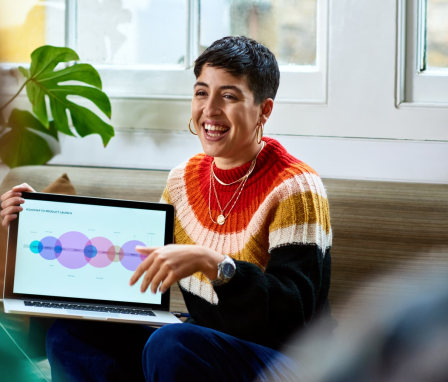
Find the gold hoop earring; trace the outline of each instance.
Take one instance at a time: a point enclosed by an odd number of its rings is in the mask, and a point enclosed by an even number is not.
[[[262,140],[263,136],[263,130],[264,126],[263,123],[260,122],[257,126],[257,132],[256,130],[257,139],[257,143],[260,144]],[[261,135],[260,133],[261,130]]]
[[[195,135],[199,135],[191,129],[191,125],[192,119],[191,117],[188,124],[188,128],[191,134],[197,136]]]

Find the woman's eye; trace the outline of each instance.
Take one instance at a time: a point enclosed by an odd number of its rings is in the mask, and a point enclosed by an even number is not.
[[[206,92],[202,90],[199,90],[195,92],[195,96],[199,97],[207,95],[206,94]]]
[[[236,100],[237,98],[232,94],[227,93],[222,96],[225,98],[231,100]]]

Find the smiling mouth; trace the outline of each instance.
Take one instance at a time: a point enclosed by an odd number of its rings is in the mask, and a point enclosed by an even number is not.
[[[219,125],[204,124],[204,128],[207,135],[208,136],[213,138],[217,138],[223,136],[230,128],[225,126]]]

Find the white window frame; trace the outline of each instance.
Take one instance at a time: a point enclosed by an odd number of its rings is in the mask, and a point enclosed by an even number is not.
[[[187,0],[187,37],[186,58],[187,68],[180,66],[162,66],[126,67],[110,67],[95,65],[102,77],[105,85],[104,90],[112,98],[121,98],[167,100],[190,100],[194,81],[194,75],[192,71],[194,60],[198,56],[199,36],[199,0]],[[281,66],[281,83],[278,94],[278,102],[289,103],[312,103],[323,104],[327,103],[328,20],[328,0],[317,0],[316,66]],[[76,0],[67,0],[66,36],[67,46],[76,49],[76,37],[73,33],[76,29]]]
[[[186,66],[118,66],[94,65],[99,72],[103,82],[103,89],[112,101],[114,113],[113,122],[117,129],[155,129],[133,113],[128,113],[130,102],[135,110],[157,107],[162,113],[170,109],[169,105],[171,101],[189,104],[191,100],[193,85],[195,80],[192,68],[194,61],[198,54],[199,38],[199,0],[187,0],[187,29]],[[327,105],[328,69],[329,0],[316,0],[317,4],[316,37],[316,65],[311,66],[280,66],[281,76],[280,86],[276,99],[276,103],[293,104]],[[65,25],[65,45],[76,50],[76,30],[77,0],[65,0],[66,4]],[[3,89],[5,94],[14,94],[17,88],[17,82],[7,74],[10,69],[17,67],[17,64],[1,63],[0,70],[6,76]],[[173,128],[179,121],[167,112],[163,118],[165,123],[159,123],[157,129]],[[18,97],[19,106],[24,103],[24,96]],[[127,114],[125,118],[121,113]]]
[[[405,107],[448,107],[448,70],[422,70],[422,61],[424,45],[425,15],[424,0],[398,0],[397,15],[397,40],[396,97],[396,107],[400,108]]]

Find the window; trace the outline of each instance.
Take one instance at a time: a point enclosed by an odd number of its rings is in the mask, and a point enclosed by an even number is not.
[[[183,0],[147,0],[141,1],[135,0],[107,1],[77,0],[74,10],[75,18],[73,27],[75,34],[73,43],[80,56],[87,61],[96,65],[100,64],[110,66],[134,67],[138,68],[163,66],[174,68],[184,68],[187,37],[185,33],[187,29],[187,2]]]
[[[11,68],[16,68],[18,64],[29,63],[31,51],[40,46],[46,44],[61,46],[65,45],[65,17],[66,11],[65,0],[24,0],[18,1],[0,0],[0,106],[16,92],[23,81],[16,71],[10,71]],[[17,106],[23,108],[28,106],[28,102],[23,100],[27,97],[23,91],[20,97],[15,100]]]
[[[8,41],[21,41],[19,50],[14,47],[3,51],[0,62],[28,62],[29,53],[36,47],[45,43],[70,46],[76,50],[83,61],[92,63],[101,72],[105,91],[113,98],[156,99],[190,99],[194,79],[191,70],[194,58],[214,40],[225,35],[247,35],[265,43],[277,56],[281,65],[282,79],[278,99],[284,102],[303,102],[326,103],[327,22],[327,0],[125,0],[117,1],[95,0],[24,0],[12,7],[10,0],[0,0],[0,13],[6,18],[5,9],[10,13],[17,11],[22,20],[17,21],[18,28],[25,28],[23,32],[14,34],[17,38],[7,38]],[[20,37],[25,35],[32,36],[26,43]]]
[[[397,74],[397,105],[413,104],[427,106],[448,106],[448,0],[401,0],[399,4],[398,13],[399,18],[398,39],[399,52]]]
[[[426,61],[423,69],[430,70],[443,69],[448,70],[448,0],[427,0],[426,17],[426,48],[424,52],[423,59]]]
[[[231,1],[213,0],[201,1],[199,37],[200,50],[202,51],[215,40],[226,35],[242,35],[249,36],[266,44],[275,53],[280,65],[286,66],[305,65],[312,66],[316,64],[316,34],[317,0],[265,0],[259,1],[235,0]]]
[[[36,47],[46,44],[63,46],[65,42],[64,34],[65,0],[42,1],[36,0],[24,0],[18,1],[0,0],[0,62],[5,63],[19,63],[28,62],[30,54]]]

